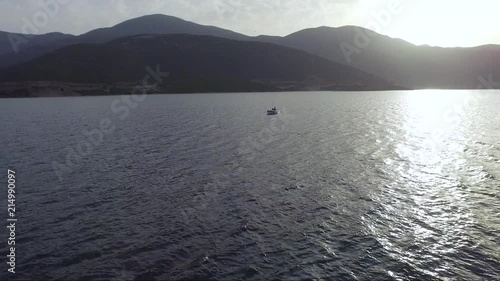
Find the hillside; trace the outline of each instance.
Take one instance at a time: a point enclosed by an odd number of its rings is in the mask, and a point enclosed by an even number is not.
[[[492,75],[500,80],[500,46],[493,45],[470,48],[446,48],[426,46],[416,46],[402,40],[392,38],[356,26],[346,26],[341,28],[322,27],[303,30],[284,37],[276,37],[260,36],[256,40],[275,43],[284,46],[300,49],[323,57],[335,62],[349,65],[365,72],[374,74],[397,85],[416,89],[425,88],[470,89],[477,88],[481,76],[486,77]],[[364,45],[356,44],[356,40],[362,37],[365,33],[366,43],[360,40]],[[349,55],[349,51],[354,52]]]
[[[0,68],[4,68],[12,65],[30,60],[41,56],[63,47],[77,44],[90,43],[101,43],[108,42],[115,39],[143,34],[180,34],[205,35],[238,40],[246,40],[250,38],[244,35],[217,27],[202,25],[187,21],[171,16],[156,14],[132,19],[108,28],[100,28],[78,36],[69,35],[57,33],[52,33],[31,37],[21,34],[13,34],[26,39],[26,43],[20,44],[20,52],[15,53],[6,32],[0,33]]]
[[[308,52],[336,63],[347,65],[404,88],[420,89],[424,88],[467,89],[477,88],[480,83],[480,79],[492,76],[494,80],[500,81],[500,46],[490,45],[471,48],[445,48],[426,46],[418,46],[355,26],[346,26],[337,28],[323,27],[305,29],[283,37],[275,36],[262,36],[252,37],[216,27],[202,25],[165,15],[150,15],[129,20],[108,28],[100,28],[78,36],[56,33],[32,36],[27,42],[19,45],[20,51],[15,53],[6,33],[0,33],[0,69],[37,58],[64,47],[80,44],[93,43],[106,43],[120,38],[144,34],[177,34],[206,35],[235,40],[271,43]],[[363,45],[356,44],[358,39]],[[498,87],[498,83],[490,86]]]
[[[103,44],[84,44],[69,46],[29,62],[13,66],[0,72],[0,81],[6,82],[25,81],[54,81],[78,83],[111,83],[140,81],[147,74],[145,67],[159,65],[162,72],[170,72],[169,80],[163,87],[167,88],[178,87],[188,92],[194,91],[198,92],[215,91],[230,84],[243,85],[241,90],[258,88],[263,89],[296,90],[320,89],[337,90],[380,90],[395,89],[396,87],[384,81],[350,67],[332,62],[320,57],[298,50],[267,43],[238,41],[208,36],[182,35],[145,35],[119,39]]]

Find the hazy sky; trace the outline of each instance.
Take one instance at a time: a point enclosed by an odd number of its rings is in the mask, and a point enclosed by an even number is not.
[[[476,0],[472,1],[462,0],[0,0],[0,30],[12,32],[22,32],[25,21],[34,22],[39,15],[38,20],[43,23],[43,2],[49,9],[49,16],[44,24],[40,26],[38,33],[57,31],[74,34],[80,34],[96,28],[111,26],[128,19],[143,15],[160,13],[175,16],[198,23],[218,26],[249,35],[267,34],[272,35],[286,35],[308,27],[354,25],[363,26],[390,36],[404,39],[415,44],[425,44],[443,46],[472,46],[492,43],[500,44],[500,18],[497,14],[500,9],[500,0]]]

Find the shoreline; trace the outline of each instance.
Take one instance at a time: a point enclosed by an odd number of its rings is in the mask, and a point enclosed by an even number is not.
[[[329,92],[365,92],[411,90],[400,87],[377,87],[362,85],[334,85],[330,84],[316,85],[309,85],[301,81],[275,81],[264,83],[257,81],[245,81],[239,84],[223,83],[215,84],[199,84],[199,80],[195,81],[176,81],[170,84],[149,87],[145,89],[146,94],[150,95],[155,94],[201,94],[226,93],[295,92],[316,92],[320,91]],[[93,83],[64,82],[54,81],[26,81],[24,82],[4,82],[0,83],[0,98],[31,98],[54,97],[73,97],[96,96],[112,96],[131,95],[134,89],[138,86],[142,87],[136,82]]]

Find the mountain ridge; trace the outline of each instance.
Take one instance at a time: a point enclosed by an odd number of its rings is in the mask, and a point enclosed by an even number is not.
[[[212,26],[196,24],[176,17],[159,14],[153,14],[131,19],[109,27],[95,29],[80,35],[72,35],[64,34],[57,42],[41,42],[35,39],[44,37],[55,32],[39,35],[32,37],[28,34],[9,33],[0,31],[0,49],[5,51],[0,53],[0,69],[19,63],[27,61],[63,47],[84,43],[104,43],[119,38],[142,34],[178,34],[183,33],[197,35],[209,35],[223,38],[243,40],[249,37],[232,31]],[[14,50],[8,36],[16,36],[22,40],[19,45],[20,49],[19,51]],[[136,28],[129,28],[132,26],[136,26]],[[4,52],[8,50],[11,52]]]
[[[381,79],[348,66],[335,63],[304,51],[264,42],[248,42],[203,35],[174,34],[170,35],[152,35],[148,34],[121,38],[102,44],[78,44],[65,47],[31,61],[16,65],[0,71],[0,81],[5,83],[10,82],[57,81],[69,83],[113,84],[127,82],[136,82],[145,76],[145,67],[158,65],[170,73],[169,82],[161,89],[168,93],[173,88],[183,87],[184,91],[190,92],[195,91],[206,92],[208,86],[211,90],[225,89],[224,84],[242,85],[240,91],[247,91],[248,87],[261,89],[291,91],[316,89],[317,90],[381,90],[400,89]]]
[[[22,48],[20,53],[6,52],[9,47],[4,38],[6,33],[0,34],[0,69],[37,58],[63,47],[83,43],[103,43],[123,37],[144,34],[176,34],[181,33],[197,35],[207,35],[249,42],[253,41],[266,42],[301,50],[320,56],[334,62],[350,66],[405,88],[431,88],[464,89],[476,88],[479,78],[490,75],[500,78],[500,45],[490,44],[476,47],[450,48],[415,45],[401,39],[393,38],[356,26],[329,27],[325,26],[304,29],[282,37],[263,35],[252,37],[218,27],[202,25],[165,15],[155,14],[128,20],[111,27],[97,29],[78,36],[62,34],[60,40],[50,40],[42,35],[36,35]],[[366,46],[357,46],[360,36],[367,38],[369,42]],[[349,56],[345,55],[347,50],[351,52]],[[364,34],[359,36],[360,31]]]

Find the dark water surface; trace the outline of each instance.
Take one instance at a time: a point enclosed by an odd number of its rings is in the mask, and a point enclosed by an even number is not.
[[[149,96],[142,102],[120,101],[115,97],[0,99],[0,167],[6,183],[6,168],[17,172],[16,275],[7,272],[6,190],[2,188],[2,215],[0,280],[7,280],[341,280],[500,280],[500,91],[422,91],[416,92],[342,93],[283,93],[176,95]],[[266,116],[265,111],[276,104],[283,112],[278,116]],[[112,129],[101,136],[95,131],[101,122]],[[53,169],[54,162],[71,168],[57,173]],[[93,144],[83,132],[93,132]]]

